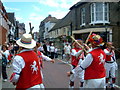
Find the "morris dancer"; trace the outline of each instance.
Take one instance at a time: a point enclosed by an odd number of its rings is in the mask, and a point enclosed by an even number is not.
[[[55,60],[50,58],[42,53],[43,52],[38,51],[39,45],[39,43],[36,43],[36,48],[35,46],[34,50],[39,58],[41,69],[42,80],[44,77],[43,76],[42,69],[44,68],[43,61],[44,60],[48,61],[52,63],[56,62],[55,61]]]
[[[78,65],[81,63],[84,58],[84,53],[81,47],[79,47],[79,46],[75,41],[72,45],[75,47],[73,49],[72,47],[71,54],[71,61],[72,69],[73,69]],[[84,77],[84,71],[81,72],[77,74],[72,74],[70,77],[69,89],[70,88],[74,88],[74,82],[77,76],[80,80],[80,87],[83,87]],[[82,40],[77,40],[79,44],[83,45],[83,44]]]
[[[20,46],[21,50],[19,54],[16,55],[13,61],[13,74],[11,76],[10,80],[15,86],[16,84],[16,89],[24,89],[39,88],[44,88],[44,86],[42,80],[40,69],[40,64],[38,58],[38,57],[34,51],[33,52],[33,48],[36,46],[36,42],[33,40],[31,35],[29,34],[22,34],[24,35],[20,38],[22,39],[17,40],[16,43]]]
[[[106,53],[106,61],[105,65],[106,69],[106,87],[109,87],[109,84],[108,83],[110,78],[112,78],[111,87],[112,88],[114,88],[115,80],[116,82],[115,72],[117,69],[116,57],[115,56],[114,47],[112,43],[113,42],[108,42],[106,45],[107,48],[103,51]]]
[[[92,34],[89,39],[89,41],[92,45],[92,49],[93,47],[92,51],[89,52],[84,60],[83,60],[81,64],[76,67],[76,68],[69,72],[67,72],[68,76],[71,76],[69,75],[74,74],[75,76],[75,74],[83,71],[84,69],[85,71],[84,78],[85,82],[84,80],[84,86],[82,87],[87,88],[105,88],[105,74],[106,72],[104,66],[105,61],[106,57],[106,55],[102,49],[99,47],[104,45],[103,40],[99,35],[93,34]]]

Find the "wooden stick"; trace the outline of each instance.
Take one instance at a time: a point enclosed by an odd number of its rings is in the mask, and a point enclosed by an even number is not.
[[[86,45],[87,43],[89,38],[92,33],[92,31],[91,31],[88,36],[85,42]]]
[[[75,37],[70,36],[74,42],[75,41],[86,53],[88,53],[83,46],[78,43],[74,38]]]

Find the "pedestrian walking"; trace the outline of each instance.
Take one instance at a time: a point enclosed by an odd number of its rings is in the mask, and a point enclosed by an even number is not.
[[[2,52],[1,50],[2,58],[2,73],[3,81],[6,82],[8,78],[6,69],[8,61],[9,51],[7,46],[6,45],[2,45]]]
[[[81,60],[84,60],[84,53],[81,47],[75,42],[71,45],[73,45],[73,48],[71,50],[71,61],[72,69],[74,69],[77,65],[81,65],[79,64],[83,61]],[[84,79],[84,71],[82,71],[82,72],[74,74],[71,75],[70,78],[69,88],[74,88],[74,82],[76,78],[78,78],[80,82],[80,83],[79,87],[83,87]],[[78,43],[82,45],[80,46],[83,46],[83,44],[82,40],[77,40]]]
[[[104,51],[106,54],[106,59],[105,63],[106,71],[106,87],[109,88],[109,85],[112,89],[113,87],[114,89],[116,78],[116,74],[115,73],[117,69],[116,57],[115,56],[114,47],[112,43],[113,42],[107,42],[106,47],[108,48],[104,49]],[[110,85],[109,84],[108,82],[109,82],[111,78],[112,80],[112,82],[110,82]]]
[[[59,50],[56,46],[55,48],[55,58],[58,58],[58,50]]]
[[[16,89],[28,89],[28,90],[32,88],[44,88],[44,87],[41,75],[40,68],[40,63],[38,57],[34,51],[33,52],[33,48],[36,46],[36,42],[32,39],[32,35],[30,34],[23,34],[23,36],[18,40],[15,42],[19,45],[20,49],[19,47],[20,52],[14,57],[13,64],[13,73],[10,78],[10,80],[15,86],[16,84]]]
[[[87,88],[105,88],[105,79],[106,73],[104,65],[106,57],[106,55],[102,49],[100,47],[104,45],[103,40],[100,36],[101,35],[92,34],[91,36],[90,34],[89,41],[92,45],[92,51],[89,52],[86,57],[82,62],[80,65],[79,65],[74,69],[70,72],[67,72],[68,76],[72,74],[78,73],[83,71],[84,69],[85,71],[84,78],[85,82],[84,80],[84,86],[82,87]]]
[[[70,55],[71,47],[68,42],[67,42],[65,46],[64,47],[64,51],[66,62],[69,63],[70,59]]]
[[[45,55],[47,56],[48,54],[47,46],[45,41],[43,42],[43,46],[44,52],[43,50],[44,54]]]
[[[47,51],[48,55],[46,56],[50,57],[51,56],[50,53],[50,43],[47,42],[47,46],[46,44],[47,48]]]
[[[50,48],[50,58],[53,59],[54,59],[55,55],[55,47],[53,43],[51,43]]]

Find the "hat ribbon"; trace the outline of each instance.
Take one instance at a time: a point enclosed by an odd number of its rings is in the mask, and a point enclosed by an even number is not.
[[[29,42],[21,40],[21,43],[26,44],[31,44],[31,41]]]

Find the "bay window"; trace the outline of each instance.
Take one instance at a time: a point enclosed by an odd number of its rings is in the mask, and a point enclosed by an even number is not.
[[[105,3],[101,2],[95,2],[97,3],[92,3],[91,6],[91,24],[97,24],[101,23],[106,24],[104,23],[109,23],[109,8],[108,3],[104,2]]]
[[[85,24],[85,8],[82,8],[81,11],[81,26],[84,26]]]

